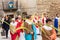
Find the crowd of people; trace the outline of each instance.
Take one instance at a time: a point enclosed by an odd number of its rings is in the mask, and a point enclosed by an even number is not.
[[[10,30],[10,34],[11,34],[11,40],[41,40],[37,38],[41,35],[42,38],[42,40],[55,40],[57,36],[56,37],[58,31],[57,30],[55,31],[55,29],[53,27],[51,27],[53,25],[54,27],[58,28],[57,24],[58,25],[58,14],[56,14],[57,17],[54,19],[54,22],[53,21],[53,20],[47,17],[45,13],[43,15],[44,15],[42,18],[36,14],[35,15],[27,15],[23,19],[21,15],[18,15],[18,17],[17,18],[12,18],[10,19],[8,16],[5,16],[5,18],[2,18],[2,29],[6,31],[6,38],[8,38],[8,32]],[[5,20],[3,21],[3,20]],[[54,24],[53,24],[54,23]]]

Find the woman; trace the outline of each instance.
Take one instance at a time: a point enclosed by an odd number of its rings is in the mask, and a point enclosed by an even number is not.
[[[19,40],[25,40],[25,33],[23,28],[22,30],[24,31],[20,32],[20,36]],[[20,28],[23,27],[24,27],[24,20],[22,20],[22,24]]]
[[[3,23],[3,28],[6,32],[6,38],[8,38],[8,34],[9,28],[10,20],[8,16],[6,16]],[[7,25],[7,23],[8,23],[8,24]]]
[[[15,18],[12,18],[12,22],[10,24],[10,28],[11,40],[17,40],[16,37],[17,39],[17,35],[15,31],[16,30],[17,22],[16,23]]]
[[[44,27],[43,25],[42,32],[42,40],[55,40],[56,38],[56,34],[55,29],[51,27],[52,23],[52,20],[51,19],[47,19],[46,21],[46,25]]]
[[[25,27],[29,29],[30,30],[25,30],[25,40],[29,40],[27,39],[32,40],[32,38],[33,32],[29,32],[32,30],[32,23],[30,19],[30,16],[26,17],[29,18],[25,21],[24,25]]]
[[[18,15],[18,19],[16,20],[17,24],[16,29],[17,29],[19,30],[16,30],[16,32],[19,40],[19,38],[23,36],[20,35],[23,34],[23,30],[22,29],[18,29],[19,28],[22,26],[22,19],[20,15]]]

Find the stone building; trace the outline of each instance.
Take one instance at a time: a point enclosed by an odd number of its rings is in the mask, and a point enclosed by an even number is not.
[[[41,13],[45,13],[44,12],[48,14],[50,18],[51,17],[54,15],[55,17],[55,14],[58,14],[56,13],[60,14],[59,10],[60,12],[60,0],[17,0],[19,1],[15,0],[0,0],[0,9],[2,12],[1,14],[0,12],[0,16],[3,12],[4,16],[5,14],[10,15],[12,14],[16,16],[17,14],[21,14],[23,12],[27,12],[28,14],[32,14],[37,13],[41,15],[43,14]],[[11,10],[8,12],[3,10],[3,3],[1,2],[4,2],[4,7],[8,7],[8,2],[9,2],[12,1],[14,2],[14,9],[17,7],[18,7],[16,11],[11,12]],[[5,5],[5,3],[6,3],[6,4]],[[17,2],[17,5],[16,4]]]
[[[40,14],[44,13],[45,11],[49,16],[50,17],[56,16],[54,15],[56,14],[58,13],[60,16],[60,11],[59,13],[60,9],[60,1],[58,0],[37,0],[37,10],[38,8],[37,12]]]

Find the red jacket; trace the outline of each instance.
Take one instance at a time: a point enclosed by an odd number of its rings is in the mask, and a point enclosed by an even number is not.
[[[17,28],[21,27],[22,23],[22,19],[20,22],[17,20],[15,21],[18,22],[16,28]],[[24,31],[21,29],[16,31],[18,34],[18,36],[20,36],[20,32]]]

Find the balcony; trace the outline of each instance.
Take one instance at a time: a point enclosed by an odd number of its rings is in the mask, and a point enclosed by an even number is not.
[[[18,0],[8,0],[10,1],[5,0],[3,2],[2,0],[3,9],[5,12],[14,11],[16,11],[18,8]],[[10,6],[11,4],[12,6],[13,7]],[[10,7],[12,8],[9,8]]]

